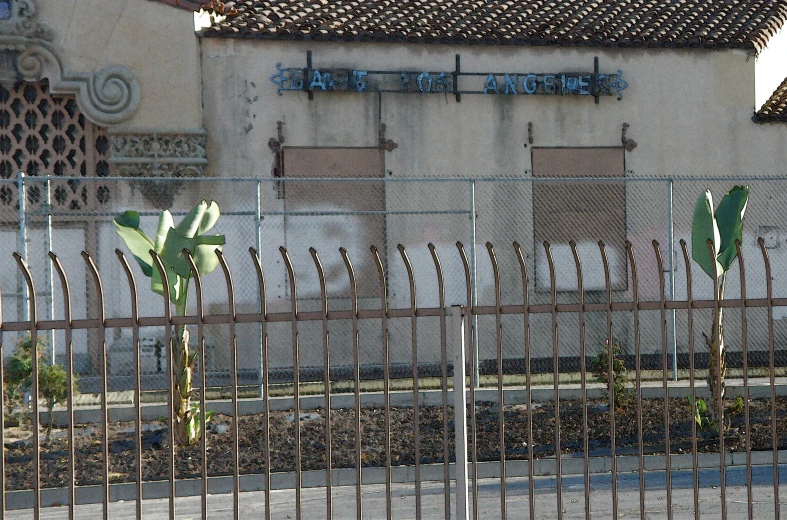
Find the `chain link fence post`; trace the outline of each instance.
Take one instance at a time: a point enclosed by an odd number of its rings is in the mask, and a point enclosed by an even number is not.
[[[53,249],[52,222],[51,199],[51,180],[48,175],[45,180],[45,210],[46,214],[45,223],[45,247],[47,255]],[[45,267],[49,305],[48,316],[50,320],[55,320],[54,281],[54,275],[51,262],[46,261]],[[48,332],[48,336],[51,353],[51,357],[50,361],[52,365],[56,365],[56,348],[55,333],[54,329]]]
[[[675,257],[673,203],[673,181],[671,177],[668,181],[668,223],[669,245],[669,280],[670,300],[674,302],[675,296]],[[671,329],[671,338],[670,338],[672,354],[672,362],[673,380],[678,381],[677,348],[676,325],[676,310],[672,309],[670,313]]]
[[[470,183],[470,215],[471,233],[470,254],[471,276],[471,300],[473,306],[477,305],[477,290],[476,281],[477,277],[476,266],[476,213],[475,180],[471,178]],[[473,384],[477,389],[480,385],[478,340],[476,334],[473,334],[473,350],[474,354],[473,377]],[[472,321],[473,330],[477,330],[478,321],[477,316],[473,315],[472,310],[469,310]]]
[[[455,478],[456,482],[455,493],[456,520],[469,520],[468,465],[467,455],[468,451],[467,405],[466,386],[466,365],[464,317],[461,306],[452,306],[447,309],[449,331],[447,340],[453,363],[453,385],[454,407],[455,441]]]
[[[17,174],[18,201],[19,235],[18,250],[23,259],[27,262],[27,239],[26,216],[26,198],[25,173],[21,171]],[[27,286],[22,279],[21,271],[18,276],[20,290],[22,297],[22,315],[23,321],[29,320],[29,299],[30,297]]]
[[[261,235],[262,231],[262,205],[261,182],[258,178],[256,181],[255,203],[255,224],[256,228],[255,241],[257,254],[262,256],[262,239]],[[263,338],[262,323],[257,325],[257,331],[260,357],[259,370],[257,380],[258,388],[260,397],[264,397],[263,388],[264,388],[263,381],[263,352]],[[259,292],[255,291],[259,311],[262,312],[264,306]]]

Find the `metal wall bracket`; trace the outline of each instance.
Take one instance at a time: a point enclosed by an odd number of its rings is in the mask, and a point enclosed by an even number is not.
[[[313,51],[309,50],[307,52],[307,71],[311,71],[312,67],[313,67],[312,52]],[[308,93],[308,99],[313,101],[314,97],[314,96],[313,92],[309,86]],[[304,74],[304,78],[308,78],[308,74]],[[304,81],[304,85],[305,87],[305,83]]]
[[[379,131],[379,146],[380,148],[390,152],[397,148],[398,148],[398,144],[391,140],[385,138],[386,125],[381,123]]]
[[[461,102],[461,95],[459,91],[458,84],[458,79],[461,72],[461,61],[460,54],[455,54],[455,70],[452,74],[453,78],[453,94],[454,92],[456,102]]]
[[[274,155],[274,159],[271,172],[273,178],[280,178],[284,177],[283,166],[283,161],[282,146],[285,141],[283,130],[283,121],[277,121],[277,135],[278,139],[273,137],[269,139],[268,145]],[[284,183],[276,181],[274,188],[277,194],[277,199],[284,199]]]
[[[621,138],[622,144],[626,151],[633,151],[637,147],[637,143],[633,139],[627,138],[627,129],[631,126],[627,123],[623,123],[622,128],[622,133]]]
[[[279,153],[285,140],[283,133],[283,121],[277,121],[277,135],[278,139],[273,137],[269,139],[268,145],[273,153]]]

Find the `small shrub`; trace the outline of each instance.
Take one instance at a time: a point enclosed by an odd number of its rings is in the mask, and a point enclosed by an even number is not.
[[[32,384],[32,343],[30,335],[27,336],[17,341],[16,347],[7,362],[4,372],[4,400],[6,408],[6,414],[10,416],[14,414],[16,408],[21,406],[24,411],[23,401],[25,393],[28,392]],[[40,353],[44,346],[44,339],[38,336],[37,343],[38,356],[41,357]]]
[[[604,346],[600,349],[598,354],[591,364],[591,369],[592,373],[597,380],[605,385],[605,389],[601,390],[604,398],[610,401],[610,405],[618,409],[624,409],[630,405],[634,399],[634,390],[629,387],[630,379],[623,360],[621,356],[622,351],[619,342],[614,337],[612,341],[613,373],[612,381],[613,385],[613,399],[609,394],[609,387],[610,383],[609,368],[610,341],[606,340]]]
[[[697,398],[693,404],[690,396],[686,396],[687,403],[692,409],[692,414],[697,427],[701,431],[717,431],[717,426],[716,421],[711,418],[706,401],[701,398]]]
[[[17,343],[16,348],[8,362],[6,368],[4,395],[8,411],[7,415],[12,415],[16,406],[22,404],[21,408],[25,413],[27,408],[22,401],[25,393],[29,392],[32,387],[32,342],[29,335]],[[38,370],[39,396],[44,398],[49,416],[45,442],[49,442],[51,435],[54,405],[65,403],[69,392],[66,368],[59,364],[50,364],[48,358],[41,353],[45,346],[43,338],[38,337],[36,343],[36,348],[38,360]],[[72,376],[73,392],[77,393],[76,376]]]
[[[738,396],[729,407],[728,414],[734,416],[743,413],[744,409],[744,401],[742,397]]]
[[[65,368],[59,364],[40,364],[38,376],[39,384],[39,393],[45,400],[49,418],[46,434],[46,443],[50,440],[53,421],[53,410],[55,405],[64,403],[68,395],[68,387],[67,374]]]

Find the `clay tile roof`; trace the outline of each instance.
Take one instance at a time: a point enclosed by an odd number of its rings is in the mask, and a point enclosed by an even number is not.
[[[787,20],[787,0],[237,0],[233,4],[239,14],[218,22],[200,33],[205,37],[347,41],[374,41],[457,44],[644,47],[723,49],[739,48],[760,51]],[[168,2],[188,2],[192,0],[161,0]]]
[[[163,3],[191,11],[199,11],[204,0],[153,0]]]
[[[758,112],[754,115],[753,120],[758,123],[767,122],[787,122],[787,77],[767,101],[763,105]]]

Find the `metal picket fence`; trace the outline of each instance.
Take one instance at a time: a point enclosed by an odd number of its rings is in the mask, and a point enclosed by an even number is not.
[[[288,298],[279,303],[264,253],[249,250],[254,283],[242,288],[236,277],[242,262],[219,255],[224,282],[211,287],[195,272],[196,304],[187,317],[173,316],[163,301],[143,310],[138,275],[119,250],[115,261],[125,275],[125,290],[110,284],[91,254],[81,255],[97,305],[78,318],[71,276],[58,255],[48,255],[59,280],[63,318],[41,316],[36,276],[19,253],[15,263],[30,296],[23,319],[0,317],[3,355],[11,349],[15,335],[61,333],[69,385],[74,369],[76,333],[95,334],[99,341],[98,408],[79,410],[72,392],[54,418],[63,434],[47,444],[37,435],[9,442],[5,421],[0,425],[7,454],[0,461],[1,506],[6,518],[47,515],[134,515],[138,518],[245,516],[312,518],[506,518],[650,516],[657,500],[665,517],[780,518],[780,483],[785,435],[783,386],[776,362],[775,313],[787,300],[774,294],[775,277],[765,239],[759,237],[757,255],[738,244],[738,295],[731,285],[726,300],[696,298],[705,276],[693,267],[684,241],[679,244],[687,298],[668,298],[664,252],[654,239],[647,254],[637,252],[632,240],[624,242],[627,290],[616,289],[608,245],[597,243],[604,287],[599,298],[586,288],[593,259],[571,240],[572,269],[559,266],[550,243],[541,244],[547,264],[546,292],[539,294],[526,249],[519,243],[496,249],[488,242],[483,255],[492,269],[492,298],[473,303],[474,270],[467,249],[460,243],[444,254],[430,242],[425,260],[416,249],[397,245],[398,261],[374,247],[364,255],[376,266],[373,279],[360,279],[359,257],[339,249],[350,294],[334,296],[322,258],[313,247],[310,254],[319,289],[316,305],[301,297],[300,280],[307,270],[296,267],[286,247],[277,250],[287,276]],[[202,439],[196,445],[175,447],[172,410],[172,328],[191,325],[202,348],[196,362],[197,399],[203,410],[217,409],[209,425],[201,414]],[[728,332],[741,325],[728,339],[729,356],[740,353],[740,371],[729,370],[727,401],[718,404],[715,430],[686,403],[708,398],[697,354],[707,349],[694,335],[709,328],[723,308]],[[601,321],[607,341],[623,341],[619,330],[631,327],[633,364],[626,373],[634,397],[630,406],[615,406],[589,372],[596,348],[588,333],[594,320]],[[115,328],[131,332],[132,406],[111,404],[111,356],[108,346]],[[240,328],[245,325],[260,327],[261,397],[242,398]],[[147,393],[142,382],[144,333],[157,329],[164,337],[164,395]],[[219,324],[230,360],[227,381],[209,381],[207,330]],[[670,382],[669,315],[676,311],[676,335],[687,343],[687,382]],[[395,347],[410,359],[410,386],[396,390],[391,370]],[[474,384],[475,344],[494,353],[490,379]],[[396,266],[406,273],[406,304],[393,304],[389,290]],[[657,298],[645,296],[647,259],[656,262]],[[260,308],[241,312],[237,293],[256,290]],[[536,374],[534,348],[547,344],[552,362]],[[32,432],[51,420],[32,399]],[[273,357],[289,357],[290,375],[277,381]],[[608,391],[614,395],[615,353],[607,348]],[[421,357],[438,357],[435,374],[421,374]],[[462,286],[463,301],[449,306],[448,284]],[[516,258],[516,271],[507,273],[500,259],[506,251]],[[519,351],[523,363],[506,364],[507,348]],[[407,344],[393,343],[396,326],[408,331]],[[557,290],[568,276],[577,284],[572,294]],[[462,266],[458,279],[445,268],[454,259]],[[578,362],[578,379],[564,366],[565,358]],[[31,393],[38,395],[38,363],[34,363]],[[319,376],[303,360],[319,355]],[[208,307],[208,294],[225,299],[222,307]],[[106,309],[125,303],[125,314],[111,316]],[[754,353],[764,353],[764,368],[753,367]],[[763,296],[750,291],[758,282],[765,287]],[[361,297],[362,284],[377,290]],[[434,294],[419,300],[424,285]],[[656,329],[643,326],[653,317]]]
[[[457,239],[466,244],[471,271],[473,305],[494,299],[494,275],[482,243],[508,244],[518,240],[527,258],[533,301],[543,303],[549,298],[548,262],[540,243],[549,240],[558,269],[572,271],[573,260],[568,241],[574,240],[586,261],[586,299],[596,304],[604,301],[604,279],[596,242],[601,237],[607,245],[614,293],[630,298],[632,293],[623,243],[628,239],[643,260],[641,296],[658,298],[660,269],[663,274],[668,300],[686,299],[687,290],[678,240],[690,237],[692,213],[697,194],[709,187],[718,198],[736,182],[750,185],[751,197],[744,228],[743,252],[757,254],[756,236],[763,236],[772,254],[776,297],[786,296],[787,215],[781,202],[787,195],[787,178],[602,178],[573,177],[561,178],[504,177],[474,178],[152,178],[96,177],[70,178],[20,175],[17,179],[0,179],[0,238],[27,260],[36,279],[42,319],[63,319],[56,273],[46,259],[47,250],[58,251],[71,276],[76,320],[96,310],[97,298],[78,253],[90,251],[109,286],[125,292],[125,275],[115,262],[114,249],[122,246],[110,219],[128,209],[140,211],[143,227],[153,233],[159,211],[166,208],[178,219],[201,199],[216,199],[224,213],[215,229],[228,237],[224,252],[232,262],[244,257],[249,246],[259,250],[270,274],[271,309],[285,309],[290,293],[286,270],[276,251],[279,246],[288,247],[294,267],[303,274],[299,286],[303,309],[319,310],[320,292],[307,244],[324,252],[326,279],[334,307],[349,306],[349,290],[338,248],[342,246],[357,259],[360,307],[376,299],[375,267],[365,248],[375,243],[385,266],[398,255],[396,245],[402,243],[414,254],[414,262],[429,261],[426,244],[431,242],[445,259],[447,305],[464,303],[463,266],[451,252]],[[127,331],[116,327],[107,343],[110,359],[109,390],[126,392],[133,387],[131,339]],[[98,358],[100,343],[94,334],[75,330],[75,364],[84,392],[100,389]],[[248,386],[261,385],[260,326],[242,323],[238,331],[241,338],[241,381]],[[0,266],[0,284],[6,296],[2,307],[7,320],[25,320],[27,288],[12,263]],[[164,389],[161,331],[143,329],[143,388]],[[686,327],[685,318],[668,311],[669,377],[678,379],[688,368],[688,339],[674,332]],[[210,382],[228,382],[229,352],[218,339],[227,332],[225,324],[208,327],[207,342],[212,346],[207,362]],[[238,262],[236,303],[242,313],[260,310],[254,271],[244,262]],[[407,270],[393,261],[388,278],[389,305],[405,305],[409,302]],[[499,254],[504,300],[516,297],[518,261],[509,250]],[[474,341],[474,380],[495,372],[495,346]],[[787,354],[781,346],[787,338],[787,309],[776,308],[774,318],[777,366],[787,365]],[[513,335],[503,343],[505,371],[521,371],[525,362],[517,346],[523,338]],[[550,372],[551,346],[546,333],[534,338],[534,371]],[[633,322],[625,319],[616,332],[628,365],[633,366]],[[561,370],[577,373],[580,364],[577,338],[567,337]],[[592,316],[586,334],[595,354],[606,338],[604,320]],[[222,294],[217,277],[206,279],[207,311],[219,313],[226,303],[212,294]],[[436,307],[433,277],[418,274],[419,302]],[[404,348],[393,348],[392,376],[408,378],[410,360]],[[274,355],[272,377],[277,381],[292,380],[291,360]],[[317,347],[304,354],[303,366],[312,368],[305,377],[320,379],[321,355]],[[379,352],[364,352],[364,376],[379,377],[382,369]],[[419,362],[425,374],[439,374],[439,351],[425,350]],[[558,300],[572,301],[575,281],[571,274],[558,278]],[[62,332],[49,332],[47,342],[57,360],[64,356]],[[647,344],[643,353],[647,367],[659,368],[660,346]],[[141,310],[158,309],[157,295],[141,287]],[[393,345],[409,342],[410,330],[395,324],[390,332]],[[662,244],[665,265],[659,267],[648,253],[654,238]],[[493,318],[474,317],[474,325],[486,335],[495,331]],[[108,318],[127,314],[126,304],[110,300],[106,309]],[[759,276],[747,287],[753,296],[764,297],[764,276]],[[700,297],[711,298],[711,285],[697,281],[692,289]],[[659,321],[649,315],[641,326],[658,335]],[[319,345],[319,329],[306,328],[303,339]],[[741,343],[737,318],[729,326],[733,344]],[[273,327],[274,342],[286,341],[287,327]],[[766,366],[766,351],[753,352],[752,363]],[[436,345],[439,338],[424,329],[421,343]],[[758,314],[755,332],[762,337],[766,322]],[[349,359],[349,343],[342,341],[340,358]],[[534,326],[549,329],[547,318],[537,317]],[[732,353],[731,364],[741,367],[740,353]],[[380,336],[376,326],[360,332]],[[736,290],[738,282],[733,273],[730,290]]]

